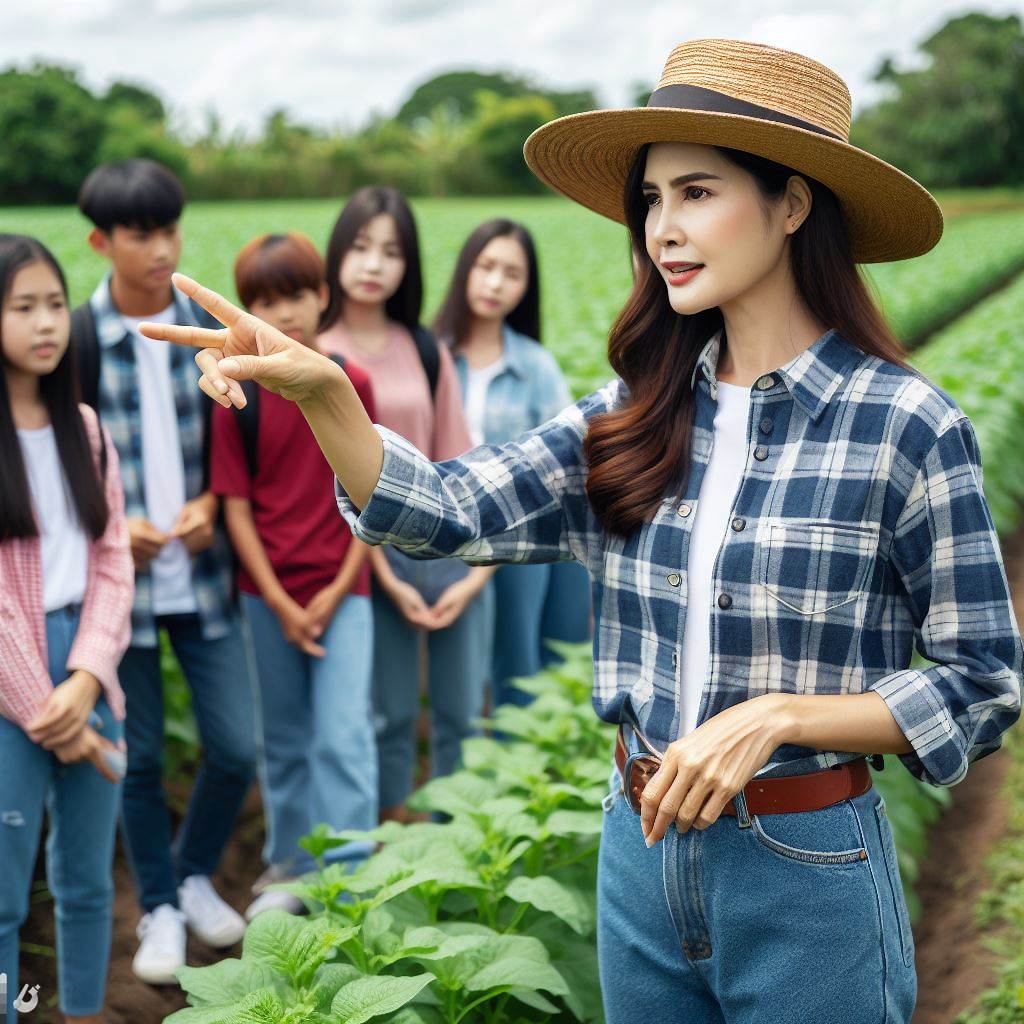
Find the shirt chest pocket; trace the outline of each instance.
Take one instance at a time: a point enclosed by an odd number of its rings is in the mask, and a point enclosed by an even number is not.
[[[765,521],[760,539],[759,582],[769,596],[769,607],[773,601],[795,613],[805,616],[819,615],[857,601],[869,585],[878,550],[879,530],[878,525],[847,525],[825,520],[772,520]]]

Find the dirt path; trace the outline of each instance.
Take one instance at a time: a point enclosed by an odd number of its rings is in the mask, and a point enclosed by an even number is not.
[[[982,866],[987,854],[1004,835],[1007,825],[1007,808],[999,794],[1010,763],[1004,749],[974,764],[964,782],[952,789],[953,804],[931,830],[928,839],[928,856],[916,888],[924,909],[914,929],[917,950],[918,1002],[912,1024],[950,1024],[960,1012],[969,1007],[982,991],[994,984],[996,960],[981,944],[981,934],[974,922],[974,908],[980,895],[989,883]],[[1024,530],[1002,546],[1019,625],[1024,629]]]

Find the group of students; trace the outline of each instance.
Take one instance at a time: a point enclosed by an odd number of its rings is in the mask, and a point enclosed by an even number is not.
[[[119,816],[143,911],[133,969],[143,981],[168,984],[185,961],[186,930],[218,949],[238,942],[249,919],[271,906],[299,912],[295,897],[267,887],[313,867],[298,841],[321,821],[337,829],[367,829],[386,819],[404,820],[416,772],[421,667],[426,656],[434,775],[450,772],[487,703],[527,700],[513,680],[536,672],[555,657],[545,639],[585,640],[591,631],[589,580],[579,564],[470,566],[458,559],[424,560],[355,540],[338,512],[333,474],[298,406],[250,384],[245,409],[227,410],[201,397],[190,351],[140,335],[141,321],[218,327],[171,283],[181,252],[182,185],[166,167],[144,159],[97,167],[83,184],[78,206],[93,225],[87,241],[112,267],[86,303],[71,313],[62,269],[44,244],[25,235],[0,235],[0,837],[6,871],[0,879],[0,965],[12,1000],[18,993],[18,932],[26,917],[44,810],[48,813],[47,876],[55,900],[60,1007],[69,1021],[93,1021],[102,1013],[112,922],[111,861]],[[457,457],[479,443],[503,443],[548,420],[572,400],[558,364],[540,342],[538,270],[533,241],[524,226],[500,218],[481,225],[466,239],[432,331],[421,325],[422,279],[416,222],[405,198],[391,187],[366,187],[343,206],[322,258],[313,242],[297,232],[260,235],[242,248],[235,262],[236,292],[251,314],[341,363],[371,418],[401,434],[435,462]],[[164,629],[191,691],[203,756],[184,818],[175,836],[163,786],[164,698],[158,636]],[[243,917],[219,897],[211,881],[256,768],[266,823],[265,866]],[[350,843],[333,854],[352,866],[369,853],[368,843]]]

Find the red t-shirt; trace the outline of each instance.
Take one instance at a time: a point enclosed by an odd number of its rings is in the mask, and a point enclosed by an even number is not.
[[[302,607],[335,579],[353,537],[339,512],[334,493],[334,475],[298,405],[262,388],[259,397],[256,476],[250,477],[237,418],[233,410],[218,405],[213,409],[211,452],[211,490],[218,495],[247,498],[251,503],[256,529],[282,587]],[[346,361],[345,369],[371,420],[376,418],[369,376],[359,368]],[[239,563],[236,580],[240,590],[257,596],[260,592],[246,569]],[[368,596],[370,569],[368,560],[363,566],[350,593]]]

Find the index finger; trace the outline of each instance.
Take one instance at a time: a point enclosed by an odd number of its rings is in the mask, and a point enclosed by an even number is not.
[[[145,337],[156,340],[162,340],[203,349],[208,348],[222,349],[228,332],[224,329],[210,329],[193,326],[145,322],[140,322],[138,331]]]
[[[176,273],[172,275],[172,282],[182,291],[197,302],[208,312],[227,327],[232,327],[246,314],[222,296],[185,275]]]

